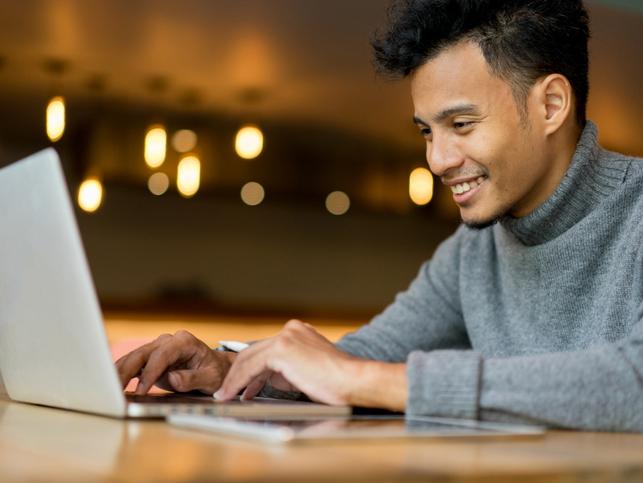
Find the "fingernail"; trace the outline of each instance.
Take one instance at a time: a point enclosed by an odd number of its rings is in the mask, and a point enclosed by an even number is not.
[[[221,397],[221,390],[217,390],[213,395],[213,397],[215,400],[219,400]]]

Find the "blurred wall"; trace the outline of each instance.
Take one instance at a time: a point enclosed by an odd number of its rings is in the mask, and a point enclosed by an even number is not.
[[[106,194],[103,206],[94,215],[78,211],[78,219],[98,291],[105,307],[153,310],[227,310],[257,312],[374,314],[410,283],[420,265],[457,226],[457,213],[447,191],[438,187],[429,207],[415,208],[408,199],[406,184],[409,170],[424,163],[423,143],[410,121],[412,113],[407,84],[378,81],[369,64],[368,34],[381,22],[387,0],[323,0],[147,2],[112,1],[89,4],[81,0],[5,1],[0,22],[0,100],[5,114],[0,119],[0,166],[50,145],[43,133],[43,111],[47,98],[62,85],[68,97],[70,120],[64,139],[58,144],[73,197],[82,178],[96,170],[104,179]],[[639,3],[607,1],[589,3],[592,20],[590,117],[598,122],[603,143],[613,149],[643,156],[643,138],[638,120],[643,111],[642,77],[643,17]],[[162,117],[175,128],[199,126],[204,165],[204,186],[194,199],[185,200],[173,192],[154,198],[145,187],[148,172],[141,155],[145,124]],[[236,127],[247,120],[258,120],[268,131],[266,150],[258,160],[245,165],[231,154],[231,137]],[[333,189],[343,189],[351,195],[351,210],[340,218],[329,214],[323,207],[324,195]],[[238,189],[249,179],[259,180],[268,188],[265,202],[253,208],[240,203]],[[59,83],[52,82],[42,65],[52,58],[64,58],[70,66]],[[169,82],[165,90],[150,90],[150,78]],[[164,169],[175,169],[175,158]]]

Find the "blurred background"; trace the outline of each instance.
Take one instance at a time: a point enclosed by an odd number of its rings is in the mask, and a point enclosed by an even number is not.
[[[0,23],[0,166],[52,145],[61,155],[99,297],[107,313],[229,314],[366,320],[392,301],[395,293],[405,288],[439,243],[457,228],[458,214],[449,192],[433,182],[425,168],[423,141],[411,121],[412,109],[407,83],[380,80],[372,70],[369,37],[385,20],[386,0],[3,0]],[[642,114],[643,1],[588,1],[592,20],[590,117],[599,124],[602,144],[611,149],[643,156],[643,141],[639,121]]]

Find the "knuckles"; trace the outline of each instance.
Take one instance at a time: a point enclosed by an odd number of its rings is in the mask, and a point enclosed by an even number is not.
[[[161,343],[163,343],[171,339],[173,335],[165,333],[157,337],[156,342]]]
[[[294,331],[299,330],[304,327],[305,327],[305,325],[302,321],[295,319],[290,319],[284,326],[284,331],[288,331],[292,330]]]
[[[186,330],[182,329],[175,332],[174,336],[177,340],[184,341],[190,341],[196,338],[189,332]]]

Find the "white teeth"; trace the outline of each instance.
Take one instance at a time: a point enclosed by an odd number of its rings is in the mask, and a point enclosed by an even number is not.
[[[452,193],[461,194],[465,193],[478,186],[484,181],[484,177],[481,176],[474,181],[471,181],[451,186]]]

